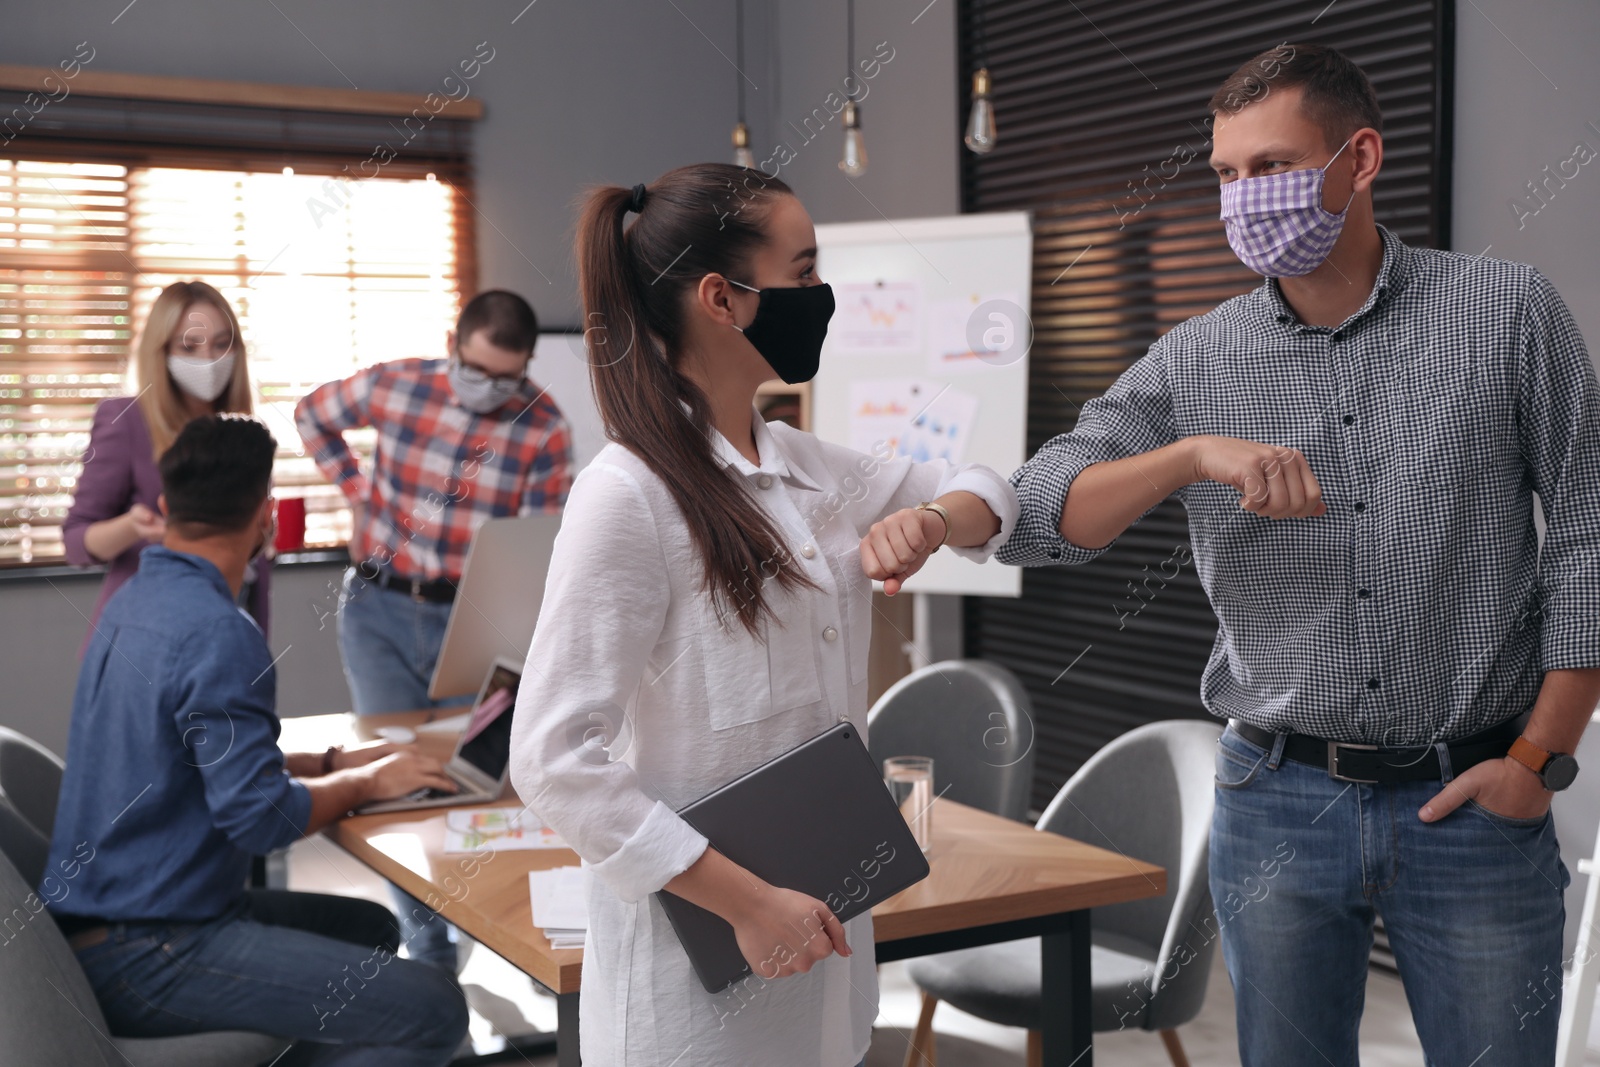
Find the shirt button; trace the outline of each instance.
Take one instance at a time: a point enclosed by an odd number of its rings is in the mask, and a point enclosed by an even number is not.
[[[1342,340],[1343,334],[1336,330],[1329,339],[1333,342],[1338,342]]]
[[[1363,501],[1357,501],[1354,505],[1354,509],[1357,513],[1364,512],[1366,505]]]
[[[1380,686],[1380,681],[1376,678],[1369,678],[1366,684],[1369,690],[1377,690]]]
[[[771,476],[767,474],[761,474],[756,481],[760,489],[766,489],[771,487],[773,480]]]
[[[1357,591],[1358,598],[1365,599],[1370,598],[1370,592],[1367,588],[1362,588]]]
[[[816,550],[814,546],[809,543],[802,548],[801,552],[802,556],[808,559],[814,558],[816,554]]]
[[[1352,414],[1345,414],[1343,417],[1343,423],[1346,425],[1350,425],[1354,423],[1356,417]]]
[[[830,625],[824,628],[822,635],[824,639],[829,642],[835,641],[838,636],[838,631]]]
[[[1051,548],[1048,552],[1049,557],[1052,559],[1057,559],[1061,558],[1062,553],[1059,548]]]

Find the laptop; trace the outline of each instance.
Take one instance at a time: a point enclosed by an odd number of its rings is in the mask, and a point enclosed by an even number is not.
[[[490,519],[475,528],[429,686],[429,696],[438,699],[474,692],[497,657],[506,656],[521,663],[527,654],[543,600],[545,582],[561,517],[552,513]]]
[[[827,904],[843,923],[927,876],[929,864],[887,789],[881,773],[852,723],[841,723],[679,810],[679,814],[725,855],[772,884],[809,894]],[[704,988],[714,994],[753,973],[738,946],[732,926],[721,917],[663,889],[655,894],[685,949]],[[857,952],[871,946],[851,945]]]
[[[397,799],[370,803],[355,810],[359,815],[493,801],[502,795],[508,775],[513,711],[523,663],[500,655],[495,659],[483,681],[451,758],[445,765],[445,774],[459,786],[459,792],[451,793],[430,787]]]

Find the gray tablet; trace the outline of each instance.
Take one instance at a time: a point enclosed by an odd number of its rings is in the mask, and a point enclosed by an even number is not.
[[[852,724],[841,723],[681,809],[680,814],[726,856],[773,885],[804,892],[824,902],[841,921],[848,920],[927,876],[929,864],[886,788],[881,772]],[[732,926],[719,916],[664,890],[656,894],[707,992],[718,993],[753,972],[736,942]],[[852,944],[854,952],[871,948]]]

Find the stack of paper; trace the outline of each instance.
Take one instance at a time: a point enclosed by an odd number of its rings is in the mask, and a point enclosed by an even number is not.
[[[582,948],[587,927],[587,911],[584,886],[585,880],[581,866],[564,866],[529,872],[529,880],[533,925],[541,930],[550,941],[553,949]]]

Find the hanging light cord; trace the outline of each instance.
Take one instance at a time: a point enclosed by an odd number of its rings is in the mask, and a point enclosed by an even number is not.
[[[974,30],[973,34],[975,59],[977,68],[986,68],[986,54],[984,0],[972,0],[972,9],[974,13]]]
[[[738,123],[745,123],[745,89],[743,68],[744,64],[744,42],[743,17],[744,7],[743,0],[736,0],[736,78],[738,109]]]
[[[854,14],[855,6],[854,0],[847,0],[847,50],[846,77],[853,77]]]

